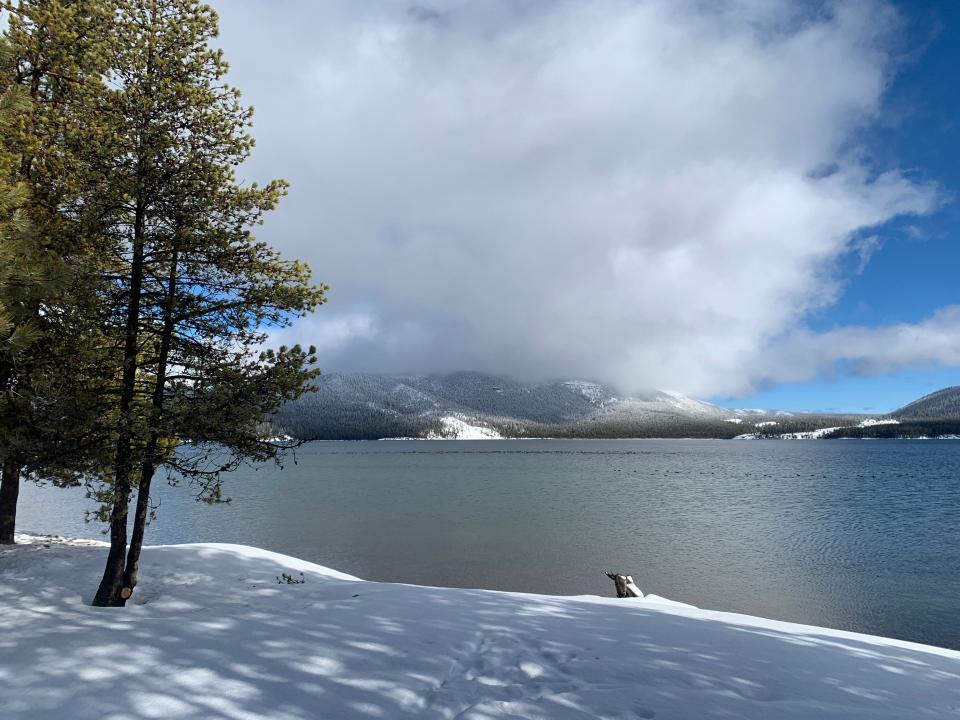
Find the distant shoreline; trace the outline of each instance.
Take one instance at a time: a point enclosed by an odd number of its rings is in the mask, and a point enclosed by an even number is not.
[[[320,442],[325,443],[348,442],[352,443],[373,442],[404,442],[408,441],[419,442],[476,442],[483,443],[501,441],[562,441],[566,442],[587,441],[695,441],[714,440],[723,442],[753,440],[794,442],[798,441],[823,440],[919,441],[941,441],[960,440],[960,434],[942,437],[853,437],[791,438],[769,437],[752,438],[692,437],[513,437],[487,438],[425,438],[407,437],[385,438],[350,438],[334,439],[330,438],[303,440],[304,443]]]

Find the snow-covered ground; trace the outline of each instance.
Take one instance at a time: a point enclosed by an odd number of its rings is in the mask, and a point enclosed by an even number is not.
[[[426,439],[447,439],[470,440],[503,439],[497,431],[487,427],[471,424],[461,418],[454,416],[445,416],[440,419],[444,430],[439,434],[429,433]]]
[[[673,408],[686,414],[694,416],[703,415],[713,415],[724,412],[724,410],[715,405],[691,398],[681,393],[673,391],[661,391],[658,396],[661,401],[665,400]]]
[[[862,428],[881,425],[899,424],[899,420],[891,418],[866,418],[855,426],[843,426],[824,428],[812,431],[790,433],[786,433],[778,436],[784,439],[820,439],[837,430],[846,429],[852,427],[858,427]]]
[[[782,439],[820,439],[833,432],[842,429],[847,426],[837,426],[833,427],[828,427],[810,431],[805,431],[789,433],[785,433],[778,436]]]
[[[247,720],[418,718],[492,720],[496,718],[702,720],[708,718],[875,719],[960,718],[960,652],[862,635],[693,608],[657,599],[571,598],[366,582],[312,563],[250,547],[212,544],[147,547],[143,554],[143,577],[131,605],[121,610],[87,606],[102,569],[105,547],[33,539],[32,544],[0,549],[0,716],[6,720],[132,720],[189,718]]]
[[[866,418],[855,426],[839,426],[823,428],[811,431],[804,431],[788,433],[784,433],[774,436],[783,439],[794,440],[813,439],[821,439],[838,430],[847,429],[854,427],[864,428],[879,425],[893,425],[900,424],[899,420],[891,418]],[[746,433],[737,436],[733,439],[760,439],[766,436],[761,433]],[[756,423],[756,427],[762,427],[778,424],[775,422]]]

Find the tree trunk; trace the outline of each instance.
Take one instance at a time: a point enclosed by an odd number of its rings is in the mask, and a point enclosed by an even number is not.
[[[131,407],[134,399],[136,387],[137,363],[144,257],[145,209],[143,203],[138,203],[134,224],[134,237],[131,264],[131,282],[124,341],[124,362],[120,394],[118,438],[115,453],[115,467],[114,494],[110,520],[110,531],[111,543],[105,570],[93,602],[93,606],[124,606],[129,593],[124,587],[124,561],[127,548],[127,524],[131,483],[132,460],[131,453],[132,428]]]
[[[14,537],[21,468],[17,462],[7,459],[2,466],[2,477],[0,477],[0,544],[14,544]]]
[[[174,327],[175,302],[177,289],[179,250],[175,243],[172,251],[171,262],[164,306],[164,322],[159,349],[154,389],[152,399],[152,422],[145,452],[137,494],[137,502],[133,527],[123,580],[123,593],[126,599],[131,595],[139,579],[139,562],[149,511],[149,500],[152,478],[155,473],[157,462],[156,456],[160,433],[160,422],[162,418],[167,366]]]
[[[131,596],[139,578],[139,562],[149,511],[149,493],[154,470],[145,460],[138,488],[133,530],[131,536],[129,549],[127,555],[126,566],[122,574],[122,583],[121,596],[124,602]]]
[[[124,554],[126,549],[127,531],[127,519],[129,499],[129,477],[124,488],[116,487],[110,522],[110,548],[103,576],[92,604],[99,607],[122,606],[126,603],[122,595],[122,588],[124,569]]]

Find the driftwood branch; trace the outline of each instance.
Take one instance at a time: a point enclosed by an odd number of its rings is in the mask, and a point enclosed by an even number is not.
[[[609,572],[604,573],[614,582],[618,598],[644,598],[643,594],[634,582],[632,576]]]

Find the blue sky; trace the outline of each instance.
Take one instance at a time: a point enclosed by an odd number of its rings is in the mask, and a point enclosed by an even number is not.
[[[960,85],[956,76],[960,65],[960,3],[953,0],[913,0],[896,3],[904,18],[901,64],[885,101],[884,119],[860,138],[878,168],[900,167],[915,177],[936,182],[943,193],[944,205],[933,214],[894,221],[866,235],[877,235],[881,243],[859,274],[859,256],[845,259],[847,282],[838,303],[811,316],[808,324],[819,332],[846,325],[878,326],[920,322],[938,308],[960,302]],[[859,376],[839,368],[812,382],[779,385],[738,399],[716,398],[724,405],[818,410],[879,412],[895,409],[920,396],[949,385],[960,385],[960,368],[928,365],[877,376]]]

